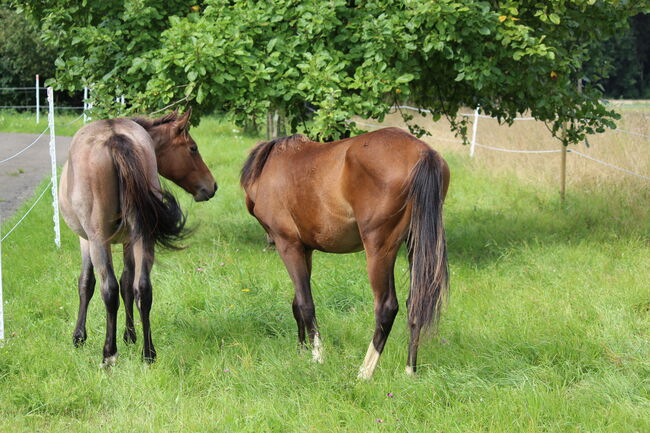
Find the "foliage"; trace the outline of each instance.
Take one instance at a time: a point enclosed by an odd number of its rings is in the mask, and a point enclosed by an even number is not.
[[[45,45],[39,36],[38,27],[23,15],[3,5],[0,5],[0,87],[33,87],[35,75],[40,74],[42,80],[54,76],[55,68],[53,63],[56,56],[55,51]],[[1,105],[13,105],[17,104],[24,105],[26,100],[25,92],[1,92]],[[31,99],[34,91],[30,90],[27,97]]]
[[[394,103],[407,101],[454,119],[460,107],[481,105],[482,111],[509,123],[518,113],[529,110],[534,117],[549,122],[554,135],[566,124],[566,142],[578,141],[586,134],[612,127],[616,115],[599,104],[600,90],[593,84],[598,77],[583,77],[582,65],[590,58],[589,45],[626,28],[627,18],[648,5],[630,0],[505,0],[501,1],[339,0],[237,0],[113,1],[25,0],[17,2],[43,21],[47,39],[59,47],[56,85],[67,88],[92,85],[97,106],[105,110],[102,115],[114,114],[118,108],[113,101],[116,95],[125,95],[132,111],[149,111],[180,101],[195,104],[197,115],[216,110],[231,112],[238,123],[262,118],[269,109],[277,109],[288,117],[293,130],[304,129],[315,135],[336,136],[349,127],[347,120],[354,115],[382,119]],[[465,120],[453,124],[464,134],[467,128]],[[585,83],[581,92],[577,89],[578,79]]]

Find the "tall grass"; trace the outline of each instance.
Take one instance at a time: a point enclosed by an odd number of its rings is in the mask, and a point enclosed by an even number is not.
[[[51,206],[43,201],[3,246],[3,269],[8,340],[0,350],[0,432],[43,431],[268,432],[289,431],[340,432],[393,431],[416,432],[645,432],[650,430],[650,252],[647,204],[627,201],[613,208],[610,194],[598,190],[586,195],[576,190],[567,205],[560,204],[554,185],[520,180],[519,174],[475,163],[459,152],[443,150],[453,174],[445,212],[453,292],[438,333],[420,351],[421,366],[415,379],[404,375],[407,346],[405,307],[400,313],[372,382],[358,382],[355,376],[372,335],[374,323],[371,291],[368,285],[363,254],[336,255],[314,254],[313,290],[327,358],[322,366],[310,363],[310,354],[296,351],[296,330],[291,311],[292,287],[278,254],[265,248],[263,231],[246,212],[237,180],[240,166],[254,141],[219,119],[205,119],[192,133],[221,187],[210,202],[197,204],[175,187],[196,231],[183,252],[158,251],[153,274],[154,299],[152,327],[159,358],[151,367],[141,362],[141,340],[134,347],[118,342],[120,356],[117,366],[108,371],[99,369],[105,321],[101,297],[96,295],[89,309],[87,346],[74,350],[71,337],[77,308],[76,281],[80,265],[77,240],[67,228],[63,233],[62,248],[57,251],[51,239]],[[400,306],[404,306],[408,279],[407,262],[403,250],[395,267]],[[117,270],[121,268],[119,246],[115,252]],[[120,332],[124,318],[120,309]]]
[[[604,133],[588,137],[587,141],[570,148],[595,158],[650,178],[650,103],[613,105],[622,117],[616,130],[609,130]],[[567,189],[570,193],[577,192],[581,194],[611,190],[616,201],[638,202],[648,200],[648,180],[630,175],[569,152],[567,156]],[[533,154],[508,153],[476,146],[474,159],[470,164],[498,173],[514,173],[520,181],[533,185],[542,185],[559,191],[561,158],[560,153]],[[558,150],[562,147],[558,139],[553,138],[543,121],[517,120],[512,126],[500,125],[496,119],[479,118],[478,125],[477,143],[494,147],[516,150]],[[430,117],[422,117],[415,112],[414,122],[432,133],[425,141],[447,153],[452,152],[466,156],[469,152],[469,146],[459,146],[460,140],[450,132],[449,123],[444,119],[433,123]],[[405,126],[398,113],[386,117],[385,125]],[[465,110],[471,114],[473,110]]]

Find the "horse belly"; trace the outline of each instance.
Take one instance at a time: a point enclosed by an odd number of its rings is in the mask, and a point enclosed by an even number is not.
[[[324,226],[313,234],[315,245],[312,245],[318,250],[333,253],[346,253],[355,252],[363,250],[363,245],[357,224],[353,218],[349,220],[339,221]]]

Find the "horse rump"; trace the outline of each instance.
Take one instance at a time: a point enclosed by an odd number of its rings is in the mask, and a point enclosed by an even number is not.
[[[187,236],[188,231],[185,227],[186,221],[186,216],[182,211],[178,202],[171,192],[153,186],[150,180],[147,176],[142,153],[137,149],[129,138],[121,134],[115,134],[107,140],[106,145],[110,151],[118,179],[120,202],[120,212],[121,218],[119,230],[126,223],[131,235],[131,242],[141,238],[149,245],[157,244],[170,249],[182,249],[176,244]]]

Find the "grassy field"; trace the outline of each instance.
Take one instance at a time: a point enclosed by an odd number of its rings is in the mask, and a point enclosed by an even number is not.
[[[7,132],[34,133],[41,133],[48,125],[48,115],[46,111],[41,113],[38,125],[36,124],[35,112],[17,112],[9,110],[0,110],[0,131]],[[82,118],[80,116],[80,112],[72,112],[69,110],[56,110],[55,115],[55,131],[56,135],[72,136],[83,124]]]
[[[292,287],[277,253],[265,250],[263,231],[245,211],[237,173],[254,139],[241,135],[233,126],[215,119],[205,119],[192,133],[221,187],[213,201],[196,204],[176,188],[196,232],[183,252],[159,251],[153,273],[154,297],[152,327],[159,358],[151,367],[141,362],[141,343],[129,347],[119,340],[119,364],[107,372],[99,369],[104,331],[104,306],[97,293],[89,309],[87,345],[74,350],[71,337],[77,310],[76,281],[80,264],[77,239],[65,228],[60,251],[52,245],[51,206],[45,200],[2,245],[7,342],[0,350],[0,432],[191,432],[381,432],[650,432],[650,223],[647,192],[606,188],[572,192],[565,206],[559,202],[556,185],[523,181],[515,171],[495,170],[459,151],[445,151],[453,175],[445,213],[452,278],[451,299],[441,321],[440,332],[419,350],[421,366],[415,379],[404,375],[407,346],[405,307],[408,273],[403,251],[395,268],[401,309],[373,381],[360,383],[355,377],[373,331],[372,301],[363,254],[340,255],[314,254],[313,291],[326,352],[324,365],[310,363],[310,354],[296,351],[296,330],[291,311]],[[122,269],[118,247],[116,269]],[[123,312],[121,308],[119,332],[123,331]]]

